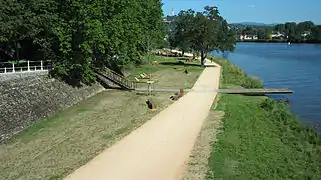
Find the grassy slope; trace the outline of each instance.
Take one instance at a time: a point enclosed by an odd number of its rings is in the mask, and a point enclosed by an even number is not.
[[[200,73],[199,73],[202,68],[199,66],[200,62],[186,63],[187,64],[181,63],[174,58],[164,57],[153,57],[155,58],[152,60],[164,65],[157,66],[149,65],[145,65],[135,68],[135,71],[131,73],[131,74],[128,78],[134,81],[136,76],[139,80],[139,75],[143,73],[149,74],[149,70],[153,74],[151,78],[158,80],[158,82],[155,87],[164,88],[191,88],[194,84],[196,79],[199,77]],[[180,78],[186,69],[189,73],[184,75],[187,78],[182,79]],[[138,84],[143,87],[147,86],[144,84]],[[147,81],[142,79],[139,81]]]
[[[225,112],[225,116],[223,120],[223,131],[217,136],[218,140],[213,147],[213,151],[209,160],[209,168],[208,179],[321,179],[321,166],[320,162],[321,148],[321,140],[319,136],[310,129],[303,127],[293,115],[289,111],[285,105],[277,103],[265,97],[259,97],[235,95],[222,95],[219,104],[218,109]],[[228,87],[243,84],[247,77],[240,74],[242,72],[238,68],[229,63],[229,62],[215,59],[215,61],[223,65],[223,75],[222,86]]]
[[[139,127],[163,109],[173,102],[169,99],[170,93],[156,93],[153,99],[158,107],[157,111],[149,111],[144,101],[148,98],[144,95],[139,95],[134,92],[114,91],[105,91],[49,118],[39,123],[34,125],[25,131],[17,135],[6,144],[0,144],[0,179],[7,180],[61,179],[62,178],[87,162],[106,148],[110,146],[135,129]],[[160,83],[167,85],[178,87],[184,84],[189,87],[193,85],[202,70],[202,67],[194,67],[193,71],[187,75],[180,71],[175,70],[173,66],[155,66],[153,70],[153,75],[161,76]],[[146,70],[146,65],[132,70],[131,75],[139,74],[141,69]],[[174,58],[165,61],[176,62]],[[177,68],[184,68],[184,66],[177,66]],[[157,60],[163,60],[158,57]]]

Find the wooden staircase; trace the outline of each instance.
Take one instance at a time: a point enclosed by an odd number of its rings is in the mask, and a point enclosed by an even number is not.
[[[97,75],[97,77],[100,81],[105,82],[106,82],[106,79],[112,82],[117,85],[121,88],[125,90],[134,90],[137,88],[137,84],[134,82],[129,80],[125,77],[115,72],[108,68],[104,68],[106,69],[96,69],[95,71]]]

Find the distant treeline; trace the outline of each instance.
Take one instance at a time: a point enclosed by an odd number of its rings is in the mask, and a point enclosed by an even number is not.
[[[265,43],[287,43],[289,42],[294,43],[298,43],[313,44],[320,44],[321,42],[321,41],[305,40],[307,41],[290,41],[286,39],[259,39],[257,40],[237,40],[237,42],[250,42]]]
[[[274,26],[254,26],[246,25],[248,26],[240,25],[231,25],[232,27],[236,32],[236,34],[240,34],[238,35],[244,34],[257,35],[259,40],[255,41],[262,42],[260,41],[267,42],[282,42],[286,41],[295,42],[317,43],[321,43],[321,25],[316,25],[312,22],[310,21],[306,21],[304,22],[298,23],[292,22],[288,22],[284,24],[278,24]],[[283,37],[272,37],[272,34],[276,34],[278,33],[284,35]]]
[[[111,66],[115,69],[119,69],[128,64],[136,64],[141,62],[142,57],[150,48],[162,43],[164,38],[162,16],[162,5],[161,1],[149,0],[95,0],[88,1],[76,0],[28,0],[24,1],[2,0],[0,3],[0,62],[15,61],[19,59],[40,60],[53,60],[53,69],[52,74],[62,78],[66,78],[87,83],[93,82],[95,78],[93,67]]]

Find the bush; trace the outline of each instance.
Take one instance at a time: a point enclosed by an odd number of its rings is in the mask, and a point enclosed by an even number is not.
[[[210,55],[209,59],[217,63],[222,66],[223,74],[222,73],[223,79],[223,84],[228,84],[237,85],[241,86],[245,88],[262,88],[264,87],[263,83],[259,78],[255,77],[250,77],[240,68],[229,61],[225,59],[221,59],[211,56]]]
[[[263,88],[264,86],[262,81],[260,81],[262,80],[256,77],[246,77],[242,84],[241,85],[242,87],[247,88]]]

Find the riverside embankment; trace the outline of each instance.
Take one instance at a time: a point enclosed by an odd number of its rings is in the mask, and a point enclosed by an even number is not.
[[[279,99],[284,98],[288,99],[291,105],[291,110],[295,115],[299,116],[301,121],[305,124],[314,125],[320,124],[321,116],[320,110],[321,100],[321,73],[320,69],[321,65],[321,45],[317,44],[291,44],[290,46],[285,43],[237,43],[235,51],[232,53],[225,54],[231,62],[245,71],[250,75],[258,76],[263,81],[266,88],[288,88],[294,91],[296,93],[289,95],[278,95],[268,96],[270,97]]]
[[[319,160],[321,156],[321,138],[314,130],[306,127],[292,114],[287,105],[275,101],[266,97],[234,95],[221,95],[217,110],[222,111],[225,113],[221,127],[221,133],[215,137],[219,140],[213,144],[208,166],[207,179],[219,178],[220,179],[317,179],[321,179],[321,166]],[[212,57],[211,59],[222,66],[223,70],[221,82],[221,87],[250,87],[254,88],[264,86],[258,79],[249,78],[244,71],[234,65],[229,61]]]
[[[27,73],[5,74],[0,74],[0,142],[12,136],[11,135],[21,131],[39,121],[71,106],[76,104],[81,101],[102,91],[104,88],[98,84],[95,84],[91,86],[73,87],[65,83],[55,79],[49,78],[47,72],[42,72],[38,73]]]

